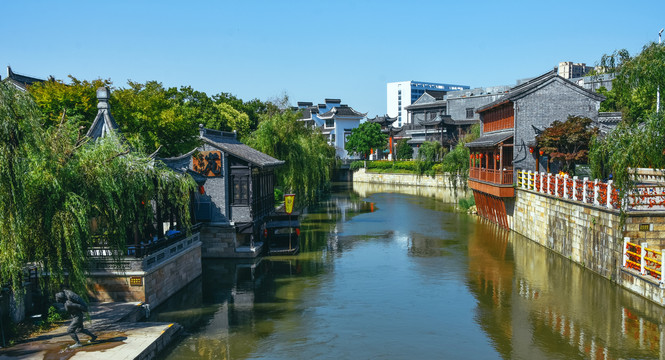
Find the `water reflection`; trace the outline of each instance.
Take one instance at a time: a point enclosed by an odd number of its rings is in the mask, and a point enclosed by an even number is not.
[[[477,228],[476,232],[469,240],[469,287],[476,295],[479,301],[477,321],[492,340],[495,348],[505,358],[566,358],[618,359],[625,358],[662,358],[662,343],[664,339],[661,332],[663,309],[641,298],[628,293],[612,283],[560,256],[518,235],[488,224]]]
[[[379,192],[366,196],[345,191],[339,191],[306,212],[301,224],[301,252],[298,256],[264,258],[253,261],[209,260],[204,262],[202,277],[154,311],[150,321],[177,321],[187,329],[189,335],[162,355],[169,359],[324,358],[432,358],[581,359],[659,358],[663,347],[663,309],[641,298],[622,290],[610,282],[520,236],[473,217],[452,211],[452,206],[436,199],[419,196]]]

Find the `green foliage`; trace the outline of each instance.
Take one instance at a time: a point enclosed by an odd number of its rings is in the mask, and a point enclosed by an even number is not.
[[[56,126],[44,127],[38,108],[29,96],[4,84],[0,84],[0,188],[0,206],[3,210],[0,215],[0,282],[12,282],[17,297],[21,292],[23,267],[28,263],[37,263],[49,276],[47,285],[52,291],[67,282],[74,291],[86,293],[87,249],[93,245],[91,219],[97,219],[100,225],[98,241],[112,250],[123,251],[137,224],[152,222],[152,206],[146,206],[152,199],[162,208],[173,208],[182,223],[189,223],[189,192],[194,189],[193,179],[175,173],[139,153],[129,151],[128,146],[112,135],[93,143],[80,139],[77,124],[67,120]]]
[[[602,57],[600,65],[604,72],[615,73],[616,77],[613,81],[612,91],[602,93],[608,97],[607,104],[601,105],[602,111],[621,111],[627,121],[642,121],[652,112],[656,111],[656,96],[658,85],[661,89],[665,88],[665,45],[652,42],[644,46],[640,54],[633,57],[624,49]]]
[[[458,204],[460,209],[466,212],[467,211],[473,206],[475,206],[475,199],[473,195],[472,195],[468,198],[461,198],[458,200]]]
[[[539,135],[536,138],[537,147],[550,157],[551,161],[559,163],[564,171],[570,173],[574,173],[576,163],[586,163],[589,150],[589,146],[593,137],[597,134],[597,129],[591,127],[593,121],[589,118],[574,116],[569,116],[565,122],[555,121]]]
[[[59,322],[64,320],[64,317],[58,309],[54,306],[50,306],[48,310],[46,321],[47,323],[52,324]]]
[[[203,92],[197,91],[188,86],[167,88],[157,81],[149,81],[143,84],[129,81],[128,88],[114,89],[111,94],[110,102],[113,114],[123,134],[130,142],[134,148],[150,153],[162,146],[161,156],[175,156],[189,151],[198,145],[198,125],[202,124],[208,128],[226,131],[237,131],[241,140],[257,127],[259,114],[275,109],[276,105],[255,100],[245,102],[228,93],[223,93],[210,97]],[[59,124],[64,109],[70,121],[74,121],[85,132],[97,113],[96,89],[101,86],[111,86],[110,80],[81,81],[70,76],[72,84],[66,84],[61,81],[49,81],[29,87],[30,92],[47,120],[45,126],[54,126]]]
[[[65,111],[69,121],[75,122],[78,126],[82,126],[87,130],[94,119],[98,111],[97,106],[96,89],[103,86],[108,86],[111,84],[110,80],[103,80],[99,79],[91,81],[82,81],[70,75],[71,84],[66,84],[62,81],[52,79],[48,81],[37,83],[28,87],[30,93],[39,107],[44,116],[46,126],[53,126],[59,124],[62,119],[63,113]]]
[[[329,184],[331,171],[335,163],[335,149],[329,145],[318,129],[307,128],[304,123],[298,120],[298,113],[288,110],[271,115],[262,115],[258,129],[247,138],[247,144],[252,147],[276,158],[285,161],[285,165],[276,169],[277,183],[285,192],[296,194],[296,202],[301,205],[306,204],[315,199],[319,190]]]
[[[364,161],[360,160],[356,161],[353,161],[350,165],[350,169],[351,171],[355,171],[359,169],[364,167]]]
[[[378,123],[364,122],[359,125],[359,127],[353,129],[345,145],[345,150],[350,153],[360,154],[363,159],[368,159],[371,149],[379,149],[381,150],[385,148],[387,144],[387,135],[381,132],[381,127]]]
[[[661,111],[660,115],[653,113],[645,119],[643,124],[636,124],[622,123],[602,140],[594,139],[589,156],[590,164],[593,176],[597,178],[608,178],[611,173],[615,185],[620,189],[621,196],[634,187],[634,180],[629,172],[629,168],[643,167],[665,169],[665,157],[663,152],[665,148],[665,117]]]
[[[435,161],[439,159],[442,155],[445,149],[443,149],[440,143],[433,141],[426,141],[422,144],[421,144],[418,150],[416,165],[416,170],[418,174],[424,174],[433,175],[434,173],[432,170]]]
[[[276,204],[278,204],[284,201],[284,192],[280,189],[276,187],[274,189],[274,200]]]
[[[396,147],[396,158],[399,160],[409,160],[413,158],[413,148],[408,144],[408,140],[406,139],[401,139],[397,142]]]

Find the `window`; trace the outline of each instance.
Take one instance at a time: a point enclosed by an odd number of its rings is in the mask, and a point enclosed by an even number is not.
[[[237,176],[236,174],[233,178],[233,190],[232,199],[234,205],[247,205],[249,201],[249,183],[247,175]]]
[[[333,128],[334,126],[334,119],[326,119],[325,127],[329,128]]]
[[[474,108],[466,108],[466,118],[468,119],[472,119],[474,116]]]

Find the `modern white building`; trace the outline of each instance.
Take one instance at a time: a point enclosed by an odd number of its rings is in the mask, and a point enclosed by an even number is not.
[[[405,107],[413,103],[427,91],[431,94],[438,92],[444,95],[448,92],[469,89],[470,87],[466,85],[457,85],[416,81],[411,81],[391,82],[387,84],[387,115],[390,117],[397,117],[396,126],[399,127],[410,122],[407,116],[407,111]]]
[[[348,137],[353,129],[358,127],[362,120],[366,117],[366,113],[361,113],[357,111],[345,104],[341,104],[341,99],[325,99],[325,103],[316,105],[311,102],[297,102],[298,106],[294,109],[303,112],[300,121],[305,121],[308,126],[313,126],[318,127],[327,139],[329,144],[335,148],[337,156],[341,159],[348,159],[352,158],[344,148]]]
[[[592,66],[588,66],[584,63],[574,63],[569,61],[567,62],[560,62],[558,66],[558,75],[566,79],[579,78],[584,76],[590,71],[595,68]]]

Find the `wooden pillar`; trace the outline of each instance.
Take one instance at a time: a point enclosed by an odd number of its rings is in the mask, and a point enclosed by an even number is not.
[[[500,170],[499,172],[500,176],[500,181],[499,183],[503,184],[503,145],[502,143],[499,147],[500,158],[499,162]]]

